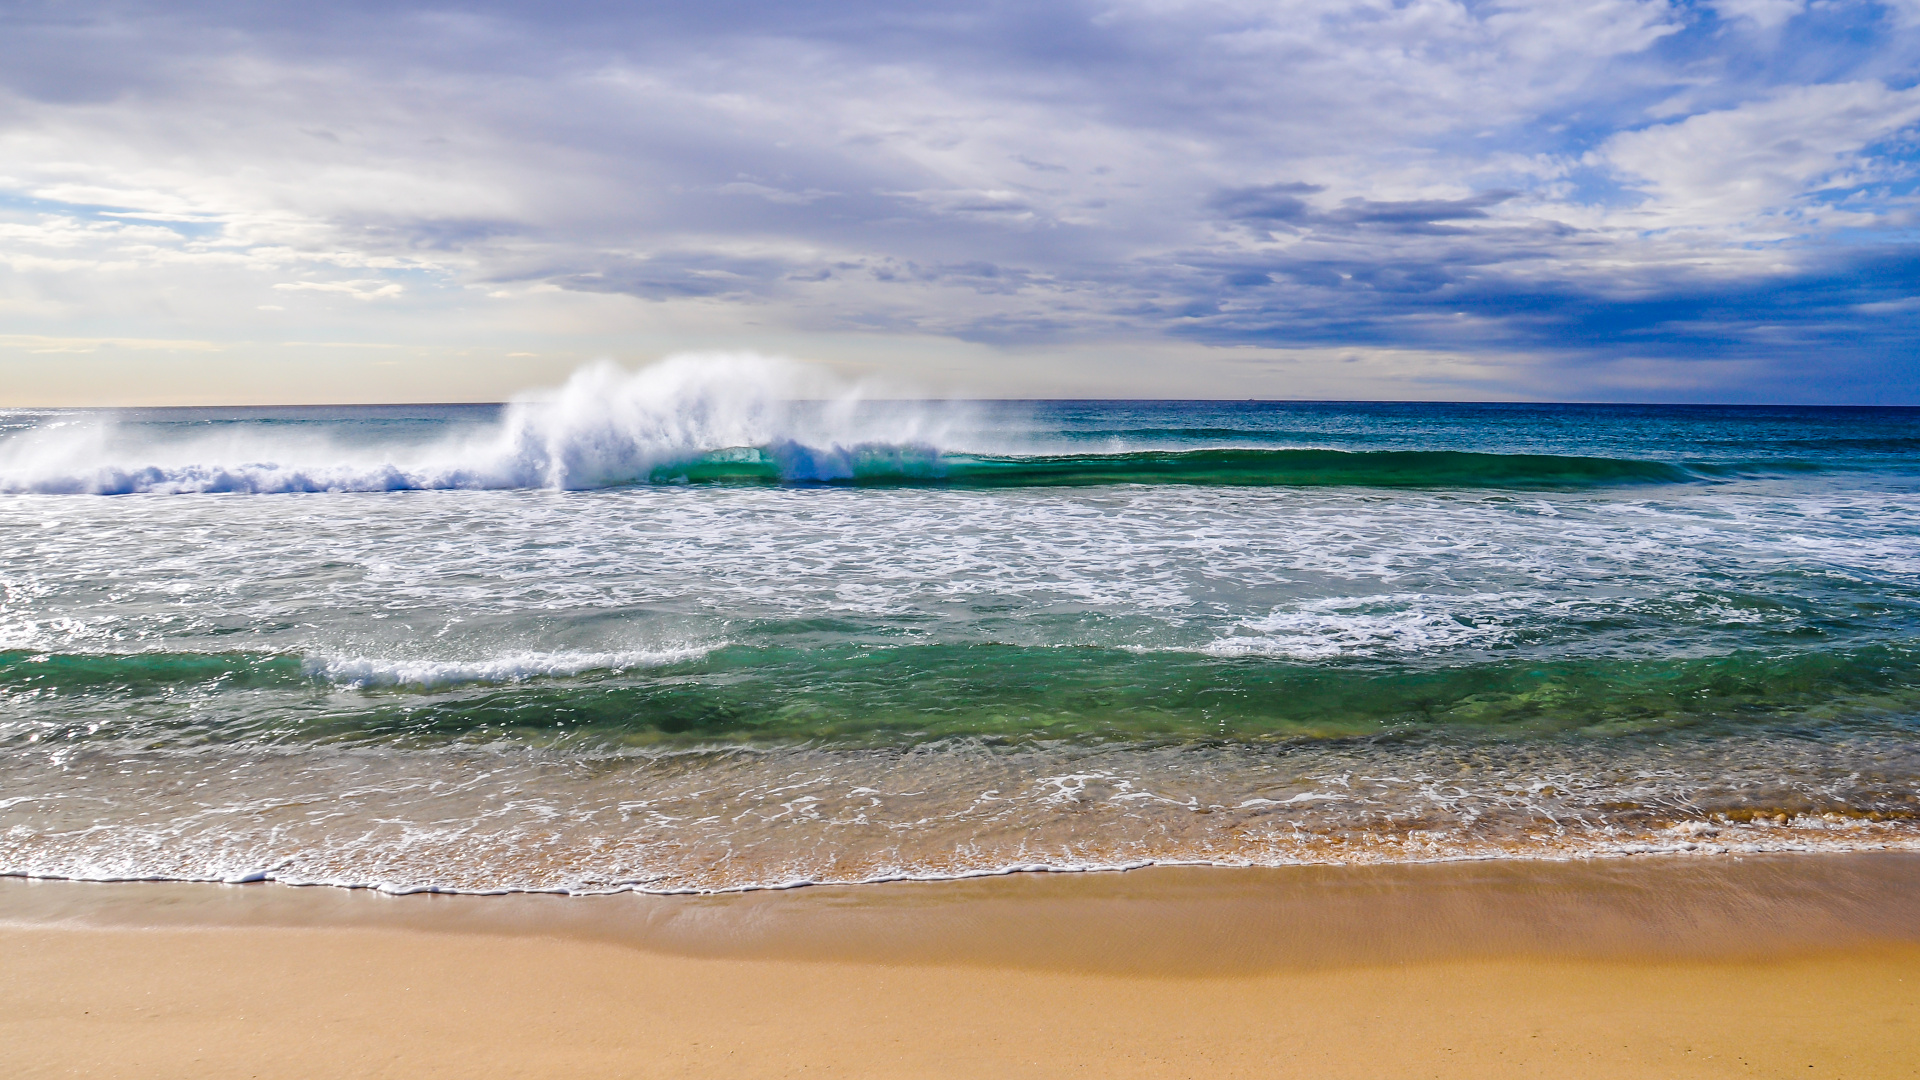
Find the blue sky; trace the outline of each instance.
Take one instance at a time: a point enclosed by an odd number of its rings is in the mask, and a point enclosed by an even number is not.
[[[1002,395],[1920,402],[1920,254],[1914,214],[1920,103],[1920,0],[1431,2],[705,3],[0,3],[0,404],[500,398],[602,356],[633,364],[687,349],[780,352],[927,392]]]

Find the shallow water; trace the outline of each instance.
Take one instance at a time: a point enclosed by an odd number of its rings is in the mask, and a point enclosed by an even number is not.
[[[863,400],[798,369],[671,365],[632,377],[590,370],[549,401],[489,406],[6,414],[0,425],[0,872],[86,878],[258,879],[420,889],[684,890],[1192,861],[1249,864],[1920,846],[1920,802],[1920,410],[1242,403],[920,403]]]

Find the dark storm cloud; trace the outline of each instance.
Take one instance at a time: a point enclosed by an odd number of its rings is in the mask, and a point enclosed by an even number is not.
[[[1228,220],[1263,225],[1311,226],[1323,229],[1361,228],[1430,233],[1442,231],[1461,232],[1459,228],[1448,230],[1444,222],[1485,221],[1489,216],[1486,210],[1516,196],[1516,191],[1488,191],[1463,199],[1439,200],[1374,201],[1362,198],[1347,199],[1334,209],[1317,211],[1299,196],[1325,191],[1325,186],[1292,182],[1223,191],[1208,202]]]

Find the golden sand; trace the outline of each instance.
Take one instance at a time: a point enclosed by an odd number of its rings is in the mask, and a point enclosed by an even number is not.
[[[1920,859],[1654,860],[1635,867],[1416,868],[1374,873],[1192,871],[815,890],[730,898],[397,898],[272,886],[0,885],[0,1058],[9,1076],[242,1077],[677,1077],[844,1076],[867,1077],[1920,1077],[1920,923],[1912,919]]]

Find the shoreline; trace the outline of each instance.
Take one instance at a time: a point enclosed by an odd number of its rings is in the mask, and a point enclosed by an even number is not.
[[[1583,860],[1495,860],[1275,867],[1153,866],[1107,871],[1017,871],[958,878],[813,885],[706,893],[390,893],[368,888],[252,882],[90,881],[0,877],[0,929],[363,929],[569,939],[693,957],[1001,966],[1211,975],[1247,971],[1507,957],[1542,959],[1751,959],[1890,944],[1920,946],[1920,851],[1862,853],[1675,854]],[[1133,949],[1116,954],[1104,943],[1118,933],[1130,937]]]
[[[548,896],[583,898],[628,895],[651,897],[701,897],[824,888],[948,884],[995,878],[1040,875],[1126,874],[1149,870],[1264,872],[1389,870],[1394,868],[1496,864],[1578,864],[1679,858],[1780,858],[1903,855],[1920,856],[1920,834],[1884,837],[1873,843],[1836,842],[1798,836],[1785,840],[1745,835],[1724,839],[1718,833],[1750,823],[1723,819],[1697,831],[1680,831],[1676,838],[1524,852],[1512,850],[1419,858],[1391,857],[1352,862],[1308,859],[1271,862],[1168,858],[1109,863],[1065,864],[1031,862],[944,873],[897,872],[855,879],[801,879],[709,888],[685,887],[652,888],[634,882],[589,888],[522,886],[464,888],[438,885],[407,885],[355,880],[288,880],[275,868],[232,877],[89,877],[19,871],[0,873],[0,880],[113,885],[238,885],[275,884],[290,887],[372,892],[390,896],[432,895],[481,897]],[[1882,819],[1872,818],[1868,827],[1884,825]]]
[[[450,896],[282,886],[0,880],[0,1036],[15,1076],[124,1076],[1049,1076],[1078,1069],[1114,1077],[1918,1076],[1920,1061],[1920,855],[1893,853],[1265,870],[1169,868],[679,897]]]

